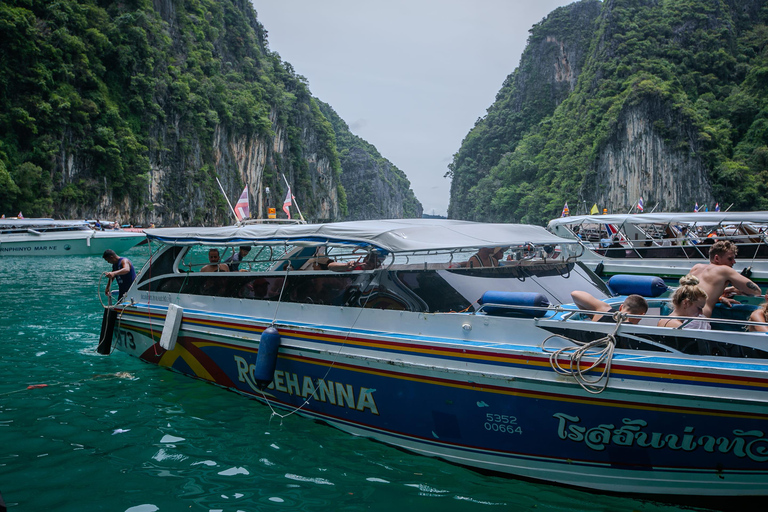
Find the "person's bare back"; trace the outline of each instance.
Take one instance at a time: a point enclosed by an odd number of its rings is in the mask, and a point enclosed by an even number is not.
[[[711,264],[697,264],[692,268],[690,273],[699,279],[699,287],[703,289],[707,294],[707,299],[703,314],[708,317],[711,317],[713,309],[730,284],[743,295],[754,296],[762,294],[759,287],[756,284],[727,265],[710,263]],[[729,306],[733,303],[739,303],[736,301],[724,300]]]

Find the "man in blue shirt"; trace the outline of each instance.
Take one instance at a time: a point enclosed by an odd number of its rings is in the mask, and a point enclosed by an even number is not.
[[[104,272],[108,279],[106,286],[105,294],[109,296],[111,285],[113,279],[117,281],[119,293],[118,300],[124,296],[128,291],[136,277],[136,273],[131,261],[128,258],[120,257],[111,249],[107,249],[103,254],[103,259],[112,264],[112,272]]]

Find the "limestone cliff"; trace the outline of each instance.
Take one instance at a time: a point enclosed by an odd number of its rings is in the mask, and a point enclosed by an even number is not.
[[[233,204],[248,184],[253,217],[265,217],[267,205],[276,206],[280,217],[288,183],[304,216],[313,221],[332,221],[350,218],[372,218],[363,208],[348,213],[343,182],[354,183],[357,178],[344,179],[334,130],[311,95],[306,80],[268,46],[266,32],[249,0],[192,0],[181,3],[171,0],[144,0],[132,2],[65,0],[50,2],[36,1],[0,3],[0,185],[0,208],[4,213],[75,218],[96,217],[143,225],[209,225],[231,223],[234,218],[217,182],[218,178]],[[413,212],[414,197],[408,188],[394,193],[387,171],[368,175],[372,189],[367,197],[384,217]]]
[[[545,223],[569,203],[571,214],[587,212],[594,204],[611,212],[626,212],[642,197],[648,211],[691,211],[695,203],[713,208],[716,202],[737,209],[768,209],[768,82],[765,71],[768,60],[768,8],[764,0],[740,0],[703,2],[643,0],[583,0],[555,11],[534,27],[518,68],[505,82],[494,104],[469,133],[449,168],[453,179],[449,216],[457,218]]]

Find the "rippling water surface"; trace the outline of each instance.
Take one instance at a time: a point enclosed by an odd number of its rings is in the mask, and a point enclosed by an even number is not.
[[[1,258],[0,267],[0,491],[10,511],[317,511],[336,510],[427,511],[483,511],[533,509],[551,511],[678,510],[677,506],[601,495],[483,474],[437,460],[414,455],[363,438],[355,437],[296,415],[282,419],[272,416],[269,407],[225,390],[149,365],[118,351],[106,357],[95,353],[102,315],[97,287],[106,283],[99,275],[110,267],[99,257]],[[149,257],[147,247],[137,247],[126,253],[138,268]]]

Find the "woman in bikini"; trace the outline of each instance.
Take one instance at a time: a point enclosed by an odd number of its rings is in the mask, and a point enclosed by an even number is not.
[[[681,327],[685,329],[702,329],[706,330],[711,329],[709,322],[701,320],[685,321],[674,317],[696,317],[703,316],[702,313],[707,301],[707,293],[698,286],[699,282],[698,278],[690,274],[680,278],[680,285],[672,296],[673,312],[667,317],[658,321],[657,326],[674,328]]]

